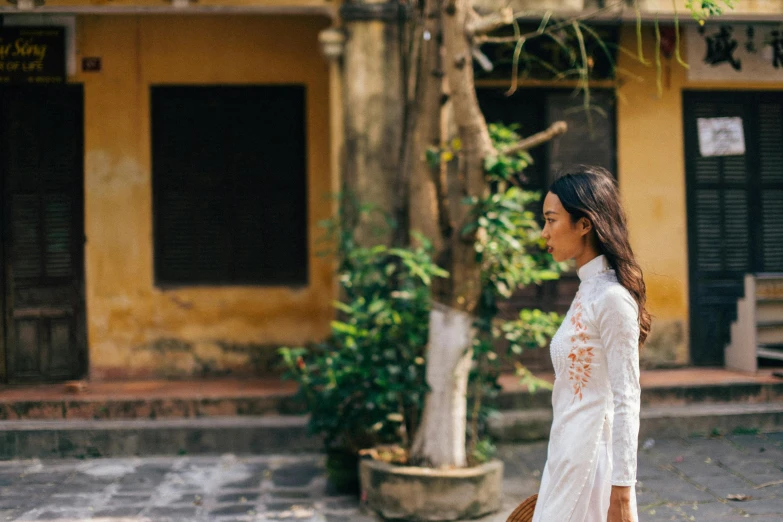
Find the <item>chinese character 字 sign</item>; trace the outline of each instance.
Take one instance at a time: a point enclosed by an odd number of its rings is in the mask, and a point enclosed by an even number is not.
[[[692,81],[783,81],[783,27],[779,24],[743,24],[723,23],[716,20],[703,26],[689,26],[687,30],[687,57],[690,67],[687,78]]]
[[[0,84],[24,84],[63,83],[66,77],[65,66],[65,42],[64,27],[30,27],[0,26]]]

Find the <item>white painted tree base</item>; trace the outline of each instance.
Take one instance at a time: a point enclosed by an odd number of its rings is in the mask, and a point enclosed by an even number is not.
[[[427,396],[421,424],[416,434],[412,448],[413,460],[437,468],[466,466],[466,400],[468,380],[472,361],[472,344],[474,336],[474,319],[471,315],[435,302],[430,315],[429,341],[427,359],[427,381],[431,389]]]

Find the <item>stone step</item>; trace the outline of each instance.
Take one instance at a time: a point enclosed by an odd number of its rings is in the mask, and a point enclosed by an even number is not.
[[[101,420],[187,418],[300,414],[305,408],[294,392],[286,391],[262,396],[244,395],[233,395],[217,397],[194,397],[185,395],[168,397],[82,397],[75,395],[64,397],[4,400],[0,399],[0,421],[13,420]]]
[[[745,404],[750,403],[783,402],[783,378],[777,382],[739,382],[728,384],[695,384],[668,386],[643,387],[641,399],[643,407],[660,406],[675,406],[691,404],[730,403],[735,402]],[[519,410],[535,408],[551,408],[551,391],[540,389],[533,393],[523,389],[501,392],[491,405],[500,410]]]
[[[295,383],[274,378],[247,380],[238,379],[175,381],[89,382],[82,393],[67,393],[62,384],[0,386],[0,420],[99,420],[188,418],[304,414],[303,404],[296,394],[297,388]],[[783,401],[783,379],[775,379],[770,372],[754,376],[718,369],[685,369],[642,371],[642,399],[645,406],[724,402],[764,402]],[[530,394],[513,374],[501,375],[502,391],[493,404],[497,409],[508,410],[551,407],[551,393],[545,390]]]
[[[673,406],[650,406],[642,408],[640,422],[640,439],[668,437],[687,437],[698,435],[762,432],[780,430],[783,425],[783,402],[773,403],[742,404],[734,403],[693,404]],[[552,418],[552,409],[534,408],[534,409],[511,411],[499,411],[490,416],[487,426],[492,437],[501,442],[516,442],[548,439]]]
[[[73,396],[65,398],[0,401],[0,421],[24,420],[110,420],[192,418],[242,416],[282,415],[303,413],[304,409],[294,392],[283,392],[274,395],[258,396],[125,398],[121,397],[98,398]],[[733,383],[729,385],[696,385],[643,387],[642,404],[646,406],[725,402],[764,402],[783,401],[783,379],[776,383]],[[541,390],[531,393],[523,389],[503,391],[491,404],[499,410],[514,410],[551,407],[551,391]]]
[[[261,416],[207,417],[192,419],[88,420],[28,420],[0,421],[0,460],[35,458],[79,458],[172,455],[215,455],[227,453],[244,454],[285,454],[320,451],[323,446],[322,439],[307,434],[307,415]]]
[[[261,416],[205,417],[200,418],[115,420],[26,420],[0,421],[0,460],[32,458],[83,458],[151,455],[279,454],[320,451],[323,447],[321,438],[307,435],[307,415],[266,415]],[[738,404],[734,403],[716,403],[673,406],[650,406],[642,408],[640,438],[683,437],[708,434],[779,430],[783,425],[783,403]],[[552,417],[550,408],[534,408],[526,410],[500,411],[489,418],[489,432],[499,442],[511,442],[540,440],[548,438]]]

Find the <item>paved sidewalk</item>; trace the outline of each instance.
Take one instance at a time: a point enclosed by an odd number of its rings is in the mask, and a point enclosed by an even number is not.
[[[117,459],[0,462],[0,520],[44,520],[75,521],[80,520],[129,521],[249,521],[276,520],[317,522],[374,522],[355,499],[330,493],[323,472],[323,458],[317,455],[263,457],[226,455],[219,457],[156,457]],[[783,432],[764,436],[745,435],[711,439],[671,439],[648,442],[640,453],[638,496],[641,522],[676,521],[783,521]],[[519,500],[536,491],[546,452],[546,443],[501,446],[498,456],[506,462],[503,510],[482,522],[502,522]],[[733,494],[744,500],[728,500]]]

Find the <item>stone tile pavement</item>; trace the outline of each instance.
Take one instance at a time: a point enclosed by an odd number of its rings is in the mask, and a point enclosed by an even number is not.
[[[106,522],[179,521],[211,521],[374,522],[355,498],[333,494],[324,478],[323,459],[320,455],[282,456],[242,456],[226,455],[213,457],[192,456],[84,460],[20,461],[0,462],[0,521],[22,521],[43,520],[59,521],[102,520]],[[760,435],[741,435],[707,439],[671,439],[641,442],[645,448],[640,451],[638,495],[641,522],[678,521],[783,521],[783,433]],[[484,518],[482,522],[502,522],[519,500],[536,491],[546,452],[546,443],[500,446],[499,457],[505,461],[504,506],[500,513]]]

